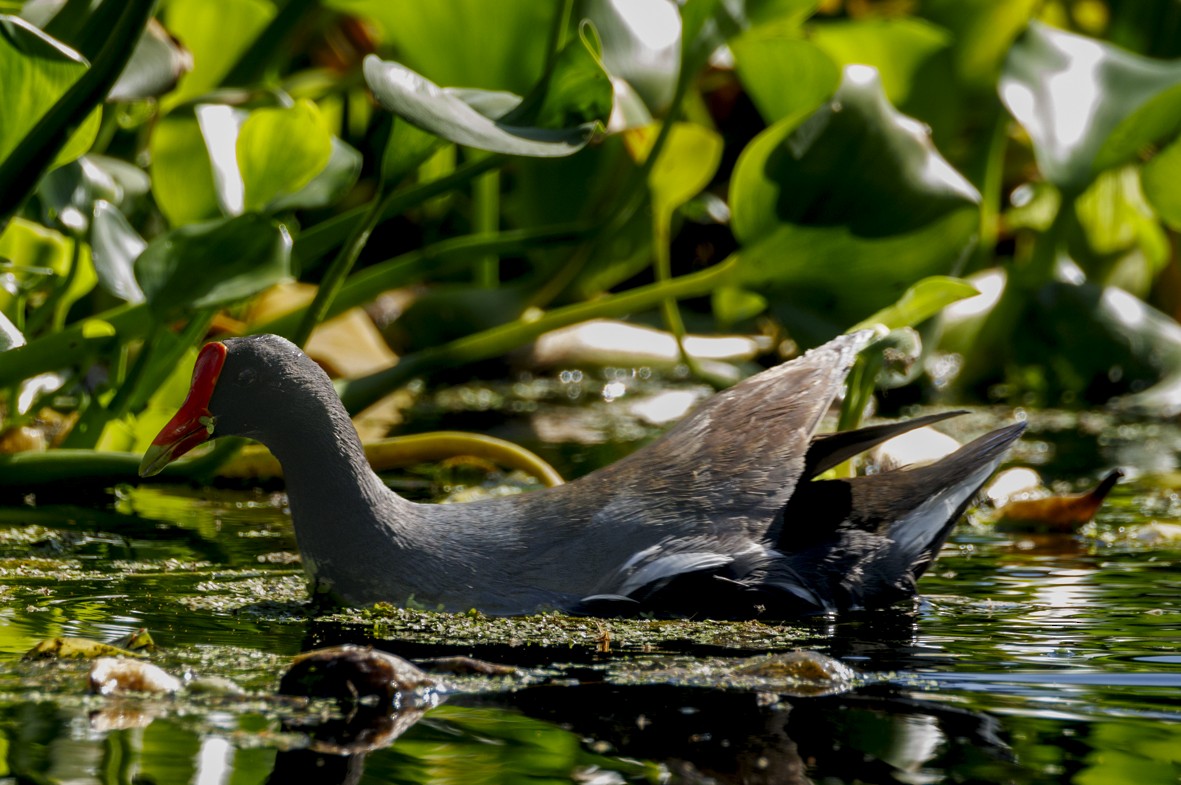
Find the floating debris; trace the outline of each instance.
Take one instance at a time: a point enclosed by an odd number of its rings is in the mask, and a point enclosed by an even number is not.
[[[996,524],[997,531],[1017,532],[1073,533],[1092,520],[1110,491],[1124,474],[1120,469],[1112,470],[1092,491],[1077,494],[1049,496],[1035,499],[1021,499],[1010,501],[1000,509]]]
[[[101,657],[94,662],[88,675],[89,690],[93,693],[107,696],[137,693],[171,694],[181,690],[182,682],[156,665],[140,660],[111,657]]]

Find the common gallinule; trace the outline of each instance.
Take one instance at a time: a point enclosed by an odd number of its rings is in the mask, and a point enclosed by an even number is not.
[[[635,609],[702,615],[743,616],[758,612],[778,616],[890,605],[915,593],[915,582],[931,564],[952,526],[1023,429],[1018,423],[982,436],[934,465],[849,479],[815,480],[826,470],[892,436],[951,415],[944,414],[828,435],[814,434],[857,354],[872,336],[863,332],[843,336],[715,395],[659,439],[618,462],[565,485],[526,494],[465,504],[435,505],[410,502],[386,487],[366,462],[360,441],[328,376],[293,344],[277,336],[261,335],[210,343],[199,352],[189,396],[142,459],[141,474],[147,476],[208,438],[238,434],[265,443],[283,466],[298,545],[314,590],[351,605],[384,601],[457,611],[475,608],[490,614],[522,614],[548,608],[592,612],[620,612]]]

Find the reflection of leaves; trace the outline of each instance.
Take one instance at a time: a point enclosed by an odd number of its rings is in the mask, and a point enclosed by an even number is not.
[[[220,306],[247,298],[290,276],[290,238],[282,227],[258,215],[248,214],[236,218],[183,226],[153,240],[135,262],[135,274],[152,310],[164,318],[182,310]]]
[[[1042,174],[1054,184],[1070,193],[1083,190],[1100,171],[1132,159],[1145,145],[1176,135],[1181,128],[1181,61],[1162,62],[1141,57],[1100,42],[1033,23],[1010,52],[998,87],[1003,102],[1030,135]]]

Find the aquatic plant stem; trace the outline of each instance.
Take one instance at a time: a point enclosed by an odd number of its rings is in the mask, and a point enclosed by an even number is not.
[[[474,206],[473,225],[477,234],[493,234],[499,229],[500,207],[500,178],[499,171],[493,170],[478,176],[473,183]],[[494,253],[489,253],[478,258],[475,267],[475,285],[485,288],[496,288],[500,283],[499,257]]]
[[[427,348],[402,358],[397,365],[371,375],[343,382],[337,388],[350,412],[359,411],[416,376],[438,369],[499,356],[551,330],[596,318],[618,317],[657,306],[666,299],[699,296],[707,293],[723,283],[733,272],[738,263],[737,254],[708,269],[601,298],[556,309],[530,321],[518,320],[438,346]]]

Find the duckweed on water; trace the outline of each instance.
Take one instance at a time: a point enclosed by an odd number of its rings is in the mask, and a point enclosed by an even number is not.
[[[371,608],[340,611],[321,617],[317,621],[368,628],[366,633],[375,640],[393,640],[453,646],[498,644],[587,649],[605,653],[612,650],[649,651],[667,648],[671,644],[691,644],[757,651],[793,648],[810,633],[800,628],[754,621],[731,622],[708,620],[650,619],[600,619],[570,616],[551,612],[522,617],[490,617],[473,610],[461,615],[396,607],[388,604],[379,604]]]

